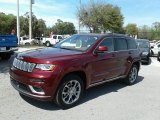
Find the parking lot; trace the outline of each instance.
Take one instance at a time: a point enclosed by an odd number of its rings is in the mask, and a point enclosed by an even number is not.
[[[132,86],[127,86],[120,81],[116,81],[104,84],[90,89],[85,92],[84,96],[79,105],[73,108],[66,110],[60,110],[57,106],[50,102],[42,102],[38,101],[22,96],[10,85],[9,70],[10,66],[12,63],[14,56],[8,61],[0,61],[0,82],[1,80],[0,87],[0,119],[3,120],[160,120],[160,77],[159,73],[160,69],[160,64],[155,57],[151,58],[151,63],[148,65],[142,65],[139,74],[138,80],[136,84]]]

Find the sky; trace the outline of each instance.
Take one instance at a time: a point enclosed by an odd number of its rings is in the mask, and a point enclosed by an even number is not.
[[[122,15],[124,16],[124,26],[128,24],[129,23],[135,23],[139,26],[147,25],[150,26],[155,22],[158,21],[160,22],[160,0],[101,0],[106,2],[120,7]],[[46,21],[46,25],[51,27],[56,23],[57,19],[61,19],[62,21],[69,22],[73,22],[76,27],[77,30],[78,28],[78,19],[76,16],[76,12],[79,5],[79,0],[35,0],[35,4],[33,4],[33,10],[34,16],[35,14],[38,19],[42,19]],[[3,12],[7,14],[12,14],[16,15],[17,13],[17,0],[0,0],[0,12]],[[19,0],[20,2],[20,15],[24,15],[25,13],[29,11],[29,1],[31,0]],[[81,4],[85,4],[91,0],[81,0]]]

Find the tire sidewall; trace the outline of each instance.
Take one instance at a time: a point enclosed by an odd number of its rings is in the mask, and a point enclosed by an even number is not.
[[[83,94],[84,89],[84,85],[82,80],[79,76],[75,75],[69,75],[65,77],[62,81],[58,89],[56,96],[56,102],[62,109],[66,109],[70,108],[74,106],[78,103],[81,98]],[[80,83],[81,87],[81,92],[79,97],[78,100],[71,104],[67,104],[63,102],[62,97],[62,93],[63,89],[68,82],[72,80],[76,80]]]
[[[130,70],[127,76],[126,81],[126,82],[128,85],[132,85],[136,83],[138,76],[138,67],[135,65],[133,65]],[[130,75],[133,68],[136,68],[137,71],[136,80],[132,82],[130,80]]]
[[[48,42],[46,42],[46,46],[49,47],[50,45],[50,43]]]

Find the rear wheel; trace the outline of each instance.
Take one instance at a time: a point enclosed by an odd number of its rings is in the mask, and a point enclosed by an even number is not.
[[[56,99],[55,101],[57,105],[58,103],[58,107],[59,106],[63,109],[67,109],[72,107],[77,104],[81,97],[83,93],[84,87],[83,81],[82,80],[79,76],[72,74],[70,75],[69,75],[64,78],[62,83],[61,83],[59,88],[56,94]]]
[[[132,85],[136,82],[138,75],[138,69],[137,65],[133,65],[130,70],[126,78],[125,79],[126,84],[131,85]]]

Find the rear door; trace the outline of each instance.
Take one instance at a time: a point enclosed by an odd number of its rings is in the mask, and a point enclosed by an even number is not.
[[[119,76],[124,75],[125,72],[127,68],[127,64],[128,54],[129,50],[128,52],[128,47],[126,39],[123,37],[116,37],[114,38],[115,50],[115,54],[116,58],[115,58],[117,61],[116,69],[115,70]]]

